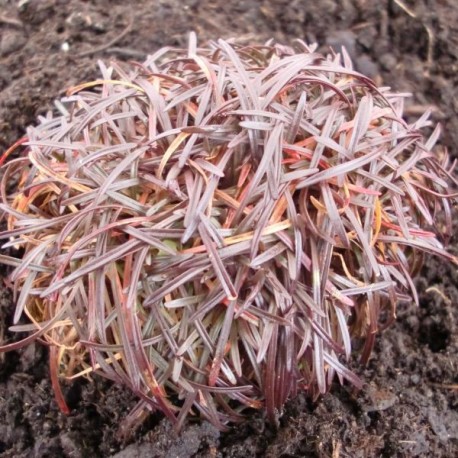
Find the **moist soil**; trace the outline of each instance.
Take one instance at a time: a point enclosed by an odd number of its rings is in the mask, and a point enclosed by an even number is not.
[[[137,401],[124,389],[94,376],[93,381],[80,380],[64,387],[71,414],[67,416],[58,411],[48,375],[48,350],[37,342],[21,351],[0,355],[0,457],[277,457],[458,457],[458,273],[456,267],[431,257],[416,282],[420,293],[420,305],[399,307],[397,323],[378,337],[374,354],[366,367],[359,366],[355,357],[352,367],[367,383],[359,394],[347,386],[333,385],[331,392],[313,403],[303,395],[289,402],[277,428],[267,425],[261,412],[254,412],[246,423],[222,434],[206,423],[188,425],[178,437],[160,414],[152,414],[135,429],[126,431],[122,423]],[[97,60],[140,60],[163,45],[186,46],[189,30],[195,30],[201,40],[233,37],[242,42],[262,42],[272,37],[285,44],[299,38],[338,50],[344,44],[359,71],[398,91],[414,93],[406,106],[406,116],[412,119],[431,107],[433,119],[444,126],[443,144],[448,147],[453,158],[458,156],[458,8],[455,0],[350,0],[309,2],[297,0],[241,0],[235,3],[221,0],[92,1],[64,0],[0,0],[0,153],[24,134],[26,126],[53,107],[53,100],[62,95],[67,87],[98,77]],[[13,338],[8,331],[14,305],[7,289],[0,289],[0,341]],[[458,237],[453,238],[449,249],[457,255]]]

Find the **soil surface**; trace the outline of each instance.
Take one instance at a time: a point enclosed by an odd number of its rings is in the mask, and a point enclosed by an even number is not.
[[[0,355],[0,457],[230,457],[458,457],[458,273],[455,266],[430,258],[417,281],[421,299],[419,308],[405,306],[399,310],[397,323],[378,338],[374,354],[366,369],[355,364],[353,368],[367,383],[362,393],[354,393],[347,387],[336,386],[314,405],[302,395],[290,402],[277,430],[267,425],[259,411],[246,423],[226,433],[219,433],[206,423],[189,425],[179,437],[159,415],[153,415],[128,436],[119,426],[136,402],[131,394],[98,378],[92,382],[80,381],[66,387],[66,398],[73,411],[68,417],[58,411],[48,376],[47,349],[35,343],[22,351]],[[0,152],[24,134],[25,127],[53,107],[53,101],[69,86],[98,77],[97,59],[138,60],[165,45],[186,45],[188,32],[193,29],[201,39],[234,37],[243,42],[261,42],[271,37],[286,43],[297,37],[339,50],[344,44],[359,70],[384,85],[414,93],[406,108],[406,116],[417,116],[431,106],[434,119],[444,125],[443,143],[448,146],[453,157],[458,158],[458,7],[455,0],[321,0],[315,3],[296,0],[242,0],[235,2],[219,0],[163,0],[130,2],[115,0],[0,0]],[[0,290],[0,341],[8,339],[13,307],[8,290]],[[450,250],[458,254],[458,239],[455,235]]]

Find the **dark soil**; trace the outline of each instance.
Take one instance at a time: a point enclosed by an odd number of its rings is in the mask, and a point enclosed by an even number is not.
[[[458,273],[456,267],[430,258],[418,281],[421,307],[404,307],[399,310],[397,323],[378,338],[374,355],[366,368],[354,366],[354,370],[368,382],[363,392],[356,394],[347,387],[337,386],[314,405],[302,395],[289,403],[277,431],[266,425],[259,412],[245,424],[222,435],[207,424],[188,426],[178,438],[162,417],[152,415],[125,441],[119,432],[120,424],[135,404],[133,395],[96,377],[92,383],[80,381],[66,387],[66,396],[73,412],[67,417],[57,410],[47,372],[47,350],[38,344],[21,351],[0,356],[0,457],[192,457],[438,457],[458,457]],[[73,0],[0,0],[0,152],[24,134],[25,127],[52,107],[52,101],[70,85],[97,77],[97,59],[139,59],[165,45],[185,45],[189,30],[196,30],[202,42],[209,38],[234,37],[245,42],[261,42],[272,36],[285,43],[297,37],[339,49],[344,44],[360,70],[374,78],[378,83],[414,93],[406,108],[407,116],[417,116],[428,107],[433,108],[433,118],[444,125],[443,143],[448,146],[453,157],[458,157],[458,7],[455,0],[322,0],[315,2],[296,0],[242,0],[235,2],[220,0],[93,1]],[[0,290],[0,341],[11,337],[7,330],[11,320],[13,305],[7,290]],[[450,249],[456,254],[458,250],[456,235]]]

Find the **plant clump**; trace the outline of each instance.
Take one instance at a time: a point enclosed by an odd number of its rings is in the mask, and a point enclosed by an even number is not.
[[[451,235],[453,167],[444,148],[435,145],[441,128],[429,129],[428,113],[410,125],[403,118],[404,94],[395,94],[354,70],[346,53],[323,56],[299,40],[291,47],[271,43],[261,46],[241,46],[220,40],[198,48],[192,35],[188,49],[163,48],[140,64],[101,66],[101,79],[75,86],[57,104],[58,110],[43,117],[2,158],[19,149],[21,154],[3,164],[0,209],[7,227],[0,235],[10,253],[0,255],[1,262],[14,266],[7,280],[16,300],[13,330],[31,332],[24,341],[3,345],[2,350],[17,348],[37,338],[49,344],[51,376],[59,405],[67,410],[59,381],[98,373],[129,388],[139,396],[139,408],[159,409],[180,428],[187,417],[199,415],[220,427],[241,420],[247,408],[263,408],[274,422],[286,401],[304,389],[314,396],[325,393],[335,377],[361,387],[361,381],[344,365],[351,352],[352,338],[359,340],[361,360],[368,361],[377,331],[394,321],[398,302],[418,298],[412,278],[427,253],[458,262],[443,247]],[[25,316],[28,324],[17,324]]]

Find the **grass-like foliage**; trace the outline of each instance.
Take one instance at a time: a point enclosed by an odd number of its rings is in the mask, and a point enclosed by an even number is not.
[[[335,376],[361,387],[361,381],[343,364],[351,352],[351,337],[361,340],[361,360],[368,360],[377,331],[395,319],[397,302],[417,298],[412,276],[419,268],[426,253],[457,261],[442,248],[451,234],[453,168],[444,149],[435,146],[441,129],[428,129],[428,112],[412,125],[402,120],[404,94],[394,94],[353,70],[348,55],[319,55],[314,47],[297,40],[293,48],[269,43],[263,46],[237,46],[221,40],[200,49],[192,36],[187,50],[163,48],[141,64],[103,66],[101,79],[75,87],[57,104],[59,112],[43,117],[3,157],[20,149],[19,157],[9,159],[2,167],[0,210],[8,227],[0,236],[16,257],[3,254],[0,261],[13,266],[8,279],[16,301],[14,330],[32,332],[24,341],[3,346],[2,350],[17,348],[37,338],[49,344],[51,374],[59,405],[66,410],[58,380],[99,373],[132,389],[140,398],[139,406],[162,410],[179,428],[188,416],[198,414],[220,427],[242,419],[245,408],[264,408],[274,422],[286,400],[304,389],[315,395],[326,392]],[[26,315],[29,324],[17,324]]]

